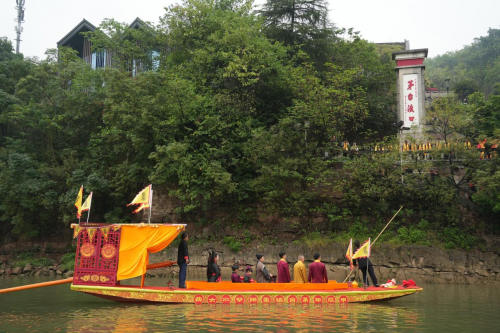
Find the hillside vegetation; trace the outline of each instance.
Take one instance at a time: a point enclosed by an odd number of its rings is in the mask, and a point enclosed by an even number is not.
[[[271,1],[256,14],[250,2],[234,0],[188,0],[167,9],[159,25],[135,30],[113,20],[105,20],[95,32],[87,34],[96,52],[104,50],[112,54],[114,67],[94,70],[69,49],[49,50],[45,60],[29,59],[13,54],[11,42],[0,39],[0,234],[25,239],[56,235],[76,219],[73,205],[81,183],[86,195],[93,190],[92,221],[125,222],[132,220],[132,208],[125,206],[138,191],[151,182],[166,189],[182,203],[176,210],[182,221],[213,225],[234,224],[243,230],[256,225],[263,214],[278,215],[301,237],[316,230],[311,221],[319,216],[328,222],[328,233],[321,229],[320,237],[363,237],[381,229],[388,217],[403,204],[406,210],[387,234],[404,243],[425,243],[437,238],[459,247],[476,246],[475,234],[498,232],[493,222],[500,209],[500,176],[498,156],[482,164],[478,151],[462,148],[464,135],[472,142],[497,137],[498,104],[489,90],[472,98],[475,102],[465,106],[452,99],[433,108],[440,120],[458,108],[465,118],[450,117],[446,125],[453,146],[434,151],[436,157],[460,153],[462,163],[438,158],[427,162],[405,158],[404,166],[416,171],[400,180],[402,171],[395,133],[395,77],[391,55],[377,53],[375,47],[352,30],[339,29],[327,20],[324,1],[307,2],[298,7],[282,1]],[[367,147],[384,146],[384,154],[356,154],[336,159],[344,139]],[[476,184],[472,201],[462,201],[470,183]],[[439,177],[430,179],[430,169],[440,169]],[[251,236],[242,233],[235,242]],[[293,21],[286,13],[295,12]]]

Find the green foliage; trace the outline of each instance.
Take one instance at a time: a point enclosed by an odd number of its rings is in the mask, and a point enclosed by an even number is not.
[[[451,85],[462,100],[475,91],[479,91],[488,95],[495,93],[497,85],[500,81],[500,29],[489,28],[488,35],[475,38],[473,43],[464,47],[462,50],[446,53],[435,58],[426,60],[426,73],[429,77],[440,89],[445,90],[445,80],[449,79]]]
[[[70,270],[74,270],[75,260],[75,255],[76,255],[73,251],[72,253],[68,253],[63,255],[61,259],[61,264],[60,262],[59,268],[64,270],[64,269],[69,271]]]
[[[253,12],[251,1],[229,0],[185,0],[182,4],[169,6],[157,27],[144,22],[143,28],[133,29],[109,18],[96,31],[85,34],[97,52],[107,50],[113,66],[94,70],[70,49],[49,50],[44,61],[32,61],[13,54],[11,42],[0,39],[0,191],[10,194],[0,197],[0,234],[11,234],[23,239],[47,236],[75,221],[74,200],[80,186],[84,184],[85,196],[94,191],[91,220],[117,223],[133,220],[132,209],[126,205],[139,189],[150,183],[168,190],[170,196],[178,200],[175,211],[182,220],[203,221],[233,219],[232,223],[249,227],[263,214],[275,214],[290,221],[295,229],[309,229],[306,223],[317,216],[327,217],[331,231],[349,230],[334,236],[312,233],[303,240],[312,244],[348,237],[366,238],[402,204],[409,210],[401,230],[402,242],[419,242],[422,236],[406,225],[423,218],[441,228],[453,226],[461,217],[460,195],[469,188],[469,181],[477,184],[478,191],[471,196],[477,209],[490,219],[499,211],[498,162],[479,163],[473,151],[456,146],[452,151],[461,156],[460,166],[451,157],[445,164],[437,158],[424,163],[411,154],[401,165],[396,139],[387,135],[394,134],[395,92],[394,64],[387,52],[379,52],[356,31],[343,29],[333,30],[326,16],[326,3],[321,1],[288,3],[270,0],[260,13]],[[451,99],[441,99],[428,112],[435,115],[431,128],[452,141],[464,136],[473,142],[487,138],[488,145],[499,138],[497,131],[500,125],[499,97],[486,91],[469,95],[467,106]],[[386,146],[384,153],[358,155],[353,159],[331,158],[340,152],[339,143],[345,139]],[[472,80],[485,76],[485,82],[494,83],[496,74],[495,50],[486,44],[496,42],[496,30],[492,29],[486,40],[479,39],[475,48],[492,51],[486,57],[491,72],[481,70]],[[252,243],[251,233],[245,233],[241,239],[227,237],[224,242],[239,252],[242,243]],[[452,148],[446,147],[431,154],[451,156]],[[431,180],[428,173],[432,167],[443,173]],[[412,168],[417,172],[401,177],[402,167]],[[462,72],[456,82],[466,79]],[[478,55],[472,46],[467,52]]]
[[[444,244],[446,249],[452,249],[459,248],[469,250],[474,247],[477,243],[477,238],[470,232],[473,230],[465,230],[454,227],[446,227],[443,231],[442,236],[442,240]]]
[[[315,231],[316,232],[310,232],[305,235],[299,240],[294,241],[293,243],[296,244],[303,244],[310,248],[311,249],[313,249],[326,246],[332,242],[332,238],[328,235],[323,234],[319,232]]]
[[[34,267],[49,266],[53,263],[52,262],[49,258],[43,257],[39,257],[33,253],[31,252],[25,252],[18,255],[13,258],[12,266],[15,267],[19,267],[24,268],[28,263],[32,265]]]
[[[416,225],[412,225],[408,227],[402,227],[398,229],[398,239],[405,244],[409,245],[414,244],[430,245],[428,238],[427,232],[429,227],[429,222],[423,219]]]
[[[239,240],[232,236],[225,236],[223,240],[223,244],[229,247],[232,251],[236,253],[240,252],[241,248],[241,244]]]

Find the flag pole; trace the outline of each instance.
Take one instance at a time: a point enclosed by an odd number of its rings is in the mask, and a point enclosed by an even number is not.
[[[90,198],[91,200],[90,201],[88,213],[87,219],[87,223],[88,225],[90,213],[92,201],[92,194],[93,192],[90,193],[91,198]]]
[[[373,242],[372,242],[370,247],[374,246],[373,245],[378,239],[381,235],[386,229],[393,220],[396,217],[403,207],[402,205],[400,208],[394,215],[391,219],[382,230]],[[343,282],[344,283],[345,283],[355,269],[355,268],[350,271],[350,272]]]
[[[152,183],[150,186],[149,207],[148,218],[148,224],[150,224],[151,217],[152,211],[152,200],[153,196]]]

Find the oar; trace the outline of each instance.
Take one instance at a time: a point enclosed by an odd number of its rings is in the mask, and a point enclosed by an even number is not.
[[[381,235],[386,229],[392,221],[397,215],[401,210],[403,207],[402,205],[400,208],[386,225],[376,238],[371,244],[371,248],[378,239]],[[352,269],[348,275],[343,282],[344,284],[347,280],[351,275],[355,269]],[[357,265],[356,267],[358,267]]]
[[[11,288],[1,289],[0,290],[0,294],[12,292],[25,290],[44,287],[62,284],[71,283],[73,282],[73,277],[65,279],[47,282],[32,284],[21,286]]]

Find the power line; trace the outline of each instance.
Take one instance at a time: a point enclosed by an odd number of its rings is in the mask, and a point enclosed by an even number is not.
[[[20,54],[19,53],[21,38],[21,33],[23,32],[22,23],[24,23],[24,9],[25,0],[16,0],[16,2],[17,6],[14,8],[18,10],[17,16],[14,20],[18,23],[16,27],[15,25],[15,30],[17,34],[16,43],[16,54]]]

